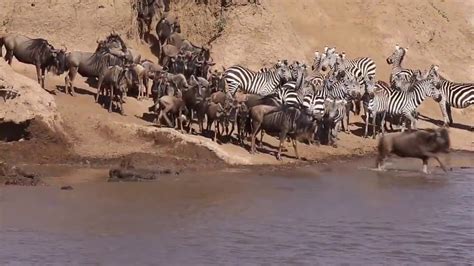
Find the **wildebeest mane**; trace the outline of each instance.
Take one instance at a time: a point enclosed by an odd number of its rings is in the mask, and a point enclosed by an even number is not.
[[[91,58],[91,67],[97,71],[95,72],[99,75],[107,68],[111,66],[118,65],[122,65],[123,63],[123,59],[117,56],[110,54],[107,49],[101,49],[93,54]]]

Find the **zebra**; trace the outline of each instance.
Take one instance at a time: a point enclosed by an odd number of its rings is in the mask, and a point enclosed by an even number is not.
[[[429,77],[438,76],[440,80],[441,98],[439,104],[443,115],[444,125],[447,126],[452,125],[453,123],[451,108],[452,107],[460,109],[466,108],[473,104],[474,104],[474,83],[459,83],[450,81],[446,79],[438,73],[439,66],[435,65],[432,65],[428,73]]]
[[[404,68],[401,65],[408,50],[408,48],[399,47],[398,43],[395,47],[395,51],[388,57],[386,59],[387,64],[392,65],[392,68],[389,81],[391,85],[392,84],[394,80],[395,75],[397,75],[404,80],[409,81],[414,74],[415,74],[415,70]]]
[[[441,98],[441,92],[439,89],[439,79],[431,78],[416,82],[408,91],[402,91],[394,89],[385,82],[379,80],[375,85],[373,96],[368,101],[367,105],[368,113],[372,115],[373,132],[372,137],[375,138],[375,122],[377,114],[382,114],[382,134],[384,134],[385,117],[387,114],[394,115],[402,115],[410,120],[411,125],[410,129],[416,129],[416,120],[413,113],[426,97],[431,97],[436,100]],[[368,130],[369,115],[366,115],[365,124],[365,137],[367,136]],[[404,130],[404,125],[402,128],[402,133]]]
[[[366,57],[361,57],[353,59],[346,59],[345,51],[340,54],[335,52],[335,48],[331,48],[326,50],[326,55],[321,61],[321,70],[326,71],[327,68],[329,68],[336,72],[338,76],[341,75],[343,76],[350,75],[356,78],[359,83],[359,85],[367,91],[368,87],[368,81],[375,80],[376,69],[376,65],[372,58]],[[354,113],[358,115],[360,112],[360,100],[356,98],[355,103],[355,111]]]
[[[315,53],[314,61],[313,59],[312,71],[305,80],[306,83],[312,84],[317,87],[322,86],[325,78],[326,78],[324,74],[320,72],[320,68],[322,59],[325,57],[325,53],[320,54],[317,50]]]
[[[225,70],[223,77],[227,84],[230,93],[234,96],[238,89],[239,89],[246,93],[255,94],[265,96],[274,92],[277,87],[291,79],[291,74],[287,62],[283,62],[279,61],[274,68],[263,72],[255,72],[239,65],[232,66]]]

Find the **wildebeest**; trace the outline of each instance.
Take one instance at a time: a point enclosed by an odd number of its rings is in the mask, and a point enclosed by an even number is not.
[[[179,97],[166,95],[158,99],[157,103],[150,107],[148,111],[155,111],[158,115],[155,121],[160,124],[162,118],[165,118],[166,122],[169,127],[174,127],[176,123],[176,120],[178,120],[179,126],[181,133],[183,129],[183,120],[186,120],[185,114],[187,111],[183,99]],[[169,113],[173,118],[173,124],[168,116]]]
[[[137,16],[140,38],[144,40],[145,34],[149,34],[151,29],[151,24],[157,10],[161,10],[159,8],[159,1],[155,0],[141,0],[137,1]]]
[[[261,105],[250,108],[250,114],[252,129],[252,138],[251,153],[255,153],[255,140],[256,136],[260,130],[264,130],[268,134],[278,136],[280,141],[278,152],[276,158],[281,161],[281,152],[284,142],[288,136],[291,139],[296,157],[300,159],[297,148],[297,138],[303,135],[313,132],[316,124],[311,116],[296,108],[284,106],[282,107],[278,107]]]
[[[69,71],[65,79],[65,92],[74,95],[74,88],[73,83],[78,72],[82,77],[93,78],[99,78],[101,74],[110,66],[121,65],[125,62],[125,52],[126,48],[124,43],[118,35],[110,34],[105,41],[98,41],[98,47],[94,53],[88,52],[75,51],[71,52],[66,55],[66,64]],[[98,100],[98,92],[96,98],[96,103]],[[114,48],[113,52],[110,51]]]
[[[380,138],[378,145],[378,156],[376,162],[377,166],[380,170],[384,170],[384,163],[387,157],[391,154],[395,154],[401,157],[418,158],[423,161],[423,172],[428,174],[428,158],[435,158],[439,163],[443,170],[447,171],[444,166],[436,154],[442,152],[447,153],[449,152],[450,144],[449,134],[446,128],[435,129],[420,130],[409,132],[404,132],[396,134],[385,135]]]
[[[33,39],[23,35],[15,34],[8,34],[0,38],[0,56],[3,45],[6,49],[5,59],[11,66],[13,56],[22,63],[35,65],[38,83],[44,88],[45,74],[46,70],[51,71],[58,76],[65,72],[65,51],[61,49],[55,49],[47,40],[40,38]]]
[[[157,24],[156,29],[156,33],[159,39],[161,47],[162,46],[163,46],[169,37],[175,32],[176,32],[180,33],[181,31],[178,17],[172,17],[166,16],[161,19]]]
[[[120,108],[120,113],[124,116],[123,102],[123,98],[126,94],[129,88],[133,86],[135,81],[137,80],[135,70],[134,72],[133,66],[128,65],[123,67],[118,65],[108,67],[104,72],[102,77],[103,81],[102,85],[108,88],[107,90],[109,97],[109,106],[108,111],[111,112],[113,103],[117,97]],[[102,87],[98,87],[98,94],[102,91]]]

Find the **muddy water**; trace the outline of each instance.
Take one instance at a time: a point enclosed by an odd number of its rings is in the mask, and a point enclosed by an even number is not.
[[[20,265],[38,264],[77,265],[93,264],[108,265],[193,265],[292,264],[332,264],[347,263],[365,265],[369,264],[470,263],[474,262],[474,169],[460,166],[474,166],[472,156],[452,155],[450,162],[454,169],[446,174],[432,166],[433,173],[430,177],[420,173],[421,161],[395,160],[391,168],[401,169],[380,173],[365,168],[374,162],[371,158],[319,166],[302,167],[290,173],[285,171],[277,172],[270,176],[258,174],[254,171],[240,172],[227,172],[202,176],[174,176],[153,182],[139,183],[105,183],[99,181],[100,171],[83,171],[75,175],[97,176],[90,182],[74,182],[74,191],[60,191],[57,185],[42,187],[0,187],[0,264],[13,263]]]

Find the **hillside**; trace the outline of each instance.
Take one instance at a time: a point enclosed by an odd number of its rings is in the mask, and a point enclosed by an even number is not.
[[[194,4],[190,1],[177,1],[172,6],[171,13],[180,17],[184,35],[196,43],[206,43],[222,28],[221,35],[212,44],[213,57],[220,67],[239,63],[256,69],[272,64],[278,59],[303,60],[309,64],[313,53],[327,45],[334,46],[347,53],[348,57],[370,56],[377,62],[377,79],[387,80],[389,71],[385,58],[392,53],[395,43],[410,48],[404,65],[414,68],[426,69],[432,64],[439,64],[445,77],[458,81],[473,81],[474,71],[474,18],[471,12],[474,8],[474,1],[451,0],[387,1],[340,0],[336,1],[310,0],[301,1],[295,0],[261,0],[262,5],[242,5],[230,7],[221,14],[219,6],[213,0],[209,6]],[[70,50],[94,50],[97,40],[114,30],[127,37],[130,45],[138,49],[145,57],[156,61],[147,44],[142,43],[135,38],[136,31],[130,0],[73,0],[29,1],[12,0],[0,2],[0,33],[17,32],[36,37],[46,38],[59,47],[63,45]],[[85,156],[116,156],[135,152],[156,151],[156,147],[137,136],[135,126],[150,129],[150,123],[139,118],[150,104],[129,99],[126,105],[127,117],[108,113],[93,101],[89,94],[96,90],[79,81],[77,86],[85,89],[85,93],[74,98],[59,92],[55,97],[67,131],[73,138],[76,152]],[[375,141],[364,139],[358,136],[341,134],[340,147],[305,147],[302,152],[308,159],[319,159],[329,155],[347,155],[364,153],[372,150]],[[218,146],[201,137],[190,136],[196,142],[213,147],[220,157],[232,163],[232,157],[250,156],[244,149],[228,144]],[[454,148],[474,150],[472,133],[466,129],[451,128]],[[465,125],[474,125],[473,108],[463,111],[453,110],[455,121]],[[435,119],[441,119],[439,107],[431,100],[427,100],[420,109],[421,113]],[[14,61],[13,66],[16,71],[34,79],[34,68]],[[274,163],[273,156],[259,154],[247,163]],[[63,85],[64,78],[48,76],[48,85],[52,90],[57,85]],[[421,121],[421,127],[432,127],[435,125]],[[110,131],[114,137],[110,138]]]

